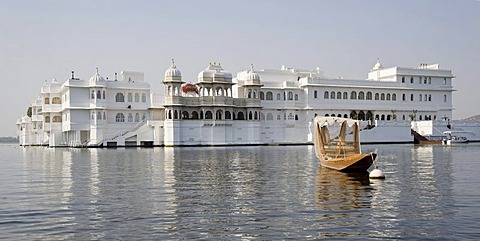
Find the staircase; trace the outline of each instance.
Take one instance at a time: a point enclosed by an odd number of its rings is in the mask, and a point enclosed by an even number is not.
[[[120,132],[114,133],[112,137],[104,138],[99,142],[95,145],[98,146],[102,146],[104,142],[113,141],[120,137],[124,137],[126,139],[133,136],[137,134],[137,132],[136,131],[147,124],[147,121],[146,120],[142,120],[142,121],[136,124],[132,129],[119,131]]]

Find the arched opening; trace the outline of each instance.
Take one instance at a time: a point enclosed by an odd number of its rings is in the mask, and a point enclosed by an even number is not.
[[[182,114],[182,119],[189,119],[189,115],[188,111],[183,111]]]
[[[238,112],[237,117],[238,120],[244,120],[245,119],[244,114],[243,112]]]
[[[198,112],[196,111],[192,111],[191,118],[192,119],[198,119],[199,117]]]
[[[213,119],[213,115],[211,111],[209,111],[209,110],[205,112],[205,119]]]
[[[229,111],[225,111],[225,119],[229,119],[228,120],[232,119],[231,112]]]

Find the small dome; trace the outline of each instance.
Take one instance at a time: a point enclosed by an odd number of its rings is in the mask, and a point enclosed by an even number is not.
[[[378,58],[377,61],[377,62],[373,68],[373,70],[376,70],[384,68],[383,67],[380,62]]]
[[[260,81],[260,76],[256,73],[255,73],[253,69],[253,65],[252,63],[251,68],[247,75],[246,80],[249,81]]]
[[[173,59],[172,58],[172,63],[170,67],[171,68],[168,68],[165,72],[165,77],[181,77],[181,73],[180,70],[177,69]]]
[[[100,75],[99,74],[98,68],[96,68],[96,72],[94,76],[92,76],[89,80],[89,82],[105,82],[105,78]]]

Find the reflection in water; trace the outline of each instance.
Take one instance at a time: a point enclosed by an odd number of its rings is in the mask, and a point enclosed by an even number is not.
[[[363,223],[368,219],[368,211],[363,210],[371,207],[371,196],[369,184],[368,172],[354,173],[345,173],[320,167],[317,171],[317,184],[316,193],[317,205],[323,214],[319,216],[319,220],[323,220],[319,224],[322,233],[320,237],[334,237],[361,236],[369,233],[362,233],[359,229],[357,232],[353,231],[353,227],[363,226],[367,223]]]
[[[0,239],[17,240],[37,240],[52,239],[83,240],[100,239],[104,240],[161,239],[281,239],[358,238],[395,239],[454,238],[461,233],[465,239],[474,237],[475,231],[456,230],[455,225],[472,229],[467,221],[479,219],[475,216],[470,216],[469,205],[475,206],[474,194],[463,195],[461,199],[454,199],[455,163],[461,163],[467,156],[453,162],[452,153],[459,149],[434,146],[397,145],[393,146],[366,146],[379,151],[378,164],[387,176],[387,180],[371,181],[366,174],[343,173],[319,167],[311,146],[278,147],[168,148],[69,149],[31,148],[14,149],[0,146],[8,159],[0,157],[2,169],[0,192]],[[459,192],[469,189],[459,183],[455,190]],[[466,218],[458,217],[459,207]],[[472,156],[478,156],[480,152],[474,148]],[[477,161],[468,163],[473,168]]]

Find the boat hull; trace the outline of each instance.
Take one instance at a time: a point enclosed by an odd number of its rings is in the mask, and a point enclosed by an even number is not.
[[[320,160],[321,166],[332,169],[347,172],[351,172],[356,171],[354,172],[366,171],[373,163],[377,155],[378,154],[371,152],[373,153],[359,154],[355,154],[348,157],[324,160],[321,156],[317,158]]]

